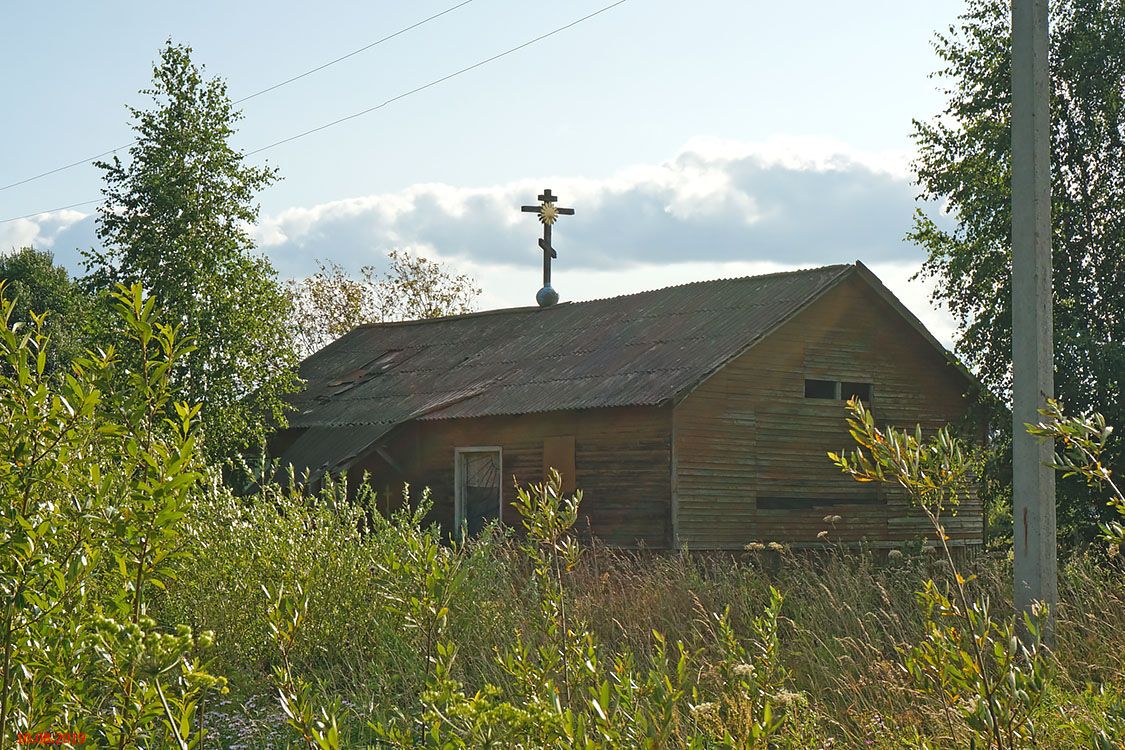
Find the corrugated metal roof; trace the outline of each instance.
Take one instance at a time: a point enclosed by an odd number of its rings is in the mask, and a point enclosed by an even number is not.
[[[306,429],[279,457],[279,467],[292,466],[297,477],[308,469],[310,477],[317,477],[325,471],[332,473],[347,466],[350,461],[371,446],[394,427],[395,423],[374,424],[341,427],[333,426],[316,426]]]
[[[695,283],[618,297],[539,308],[517,308],[436,319],[360,326],[302,362],[300,373],[309,386],[290,400],[297,411],[290,416],[291,427],[389,426],[415,419],[443,419],[664,403],[694,386],[735,355],[780,324],[856,268],[849,264],[801,271]],[[329,451],[328,442],[339,447],[339,434],[327,439],[327,431],[311,430],[285,453],[294,456],[299,443],[321,455]],[[306,455],[300,463],[311,465]]]

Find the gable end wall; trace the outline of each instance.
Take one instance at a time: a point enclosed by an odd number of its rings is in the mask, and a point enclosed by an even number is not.
[[[928,524],[899,491],[885,486],[862,485],[843,476],[829,461],[825,452],[852,447],[843,402],[804,398],[804,378],[873,382],[873,409],[877,422],[932,430],[962,420],[969,403],[964,394],[971,386],[961,373],[862,280],[854,276],[843,281],[751,349],[732,360],[677,405],[673,414],[673,503],[678,544],[693,549],[739,549],[751,541],[818,544],[817,533],[828,529],[830,541],[890,545],[931,535]],[[980,504],[973,498],[948,523],[947,531],[957,544],[980,543],[982,526]],[[836,524],[825,523],[824,516],[841,516]]]

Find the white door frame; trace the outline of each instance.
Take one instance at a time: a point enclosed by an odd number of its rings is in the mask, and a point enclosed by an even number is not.
[[[461,530],[465,521],[465,513],[463,491],[464,474],[461,458],[462,454],[475,453],[490,453],[494,452],[498,454],[498,473],[499,477],[498,492],[498,519],[503,524],[503,452],[501,446],[474,446],[454,448],[454,526],[458,539],[461,535]]]

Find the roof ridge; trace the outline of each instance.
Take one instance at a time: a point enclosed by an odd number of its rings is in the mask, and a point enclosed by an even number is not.
[[[699,280],[618,295],[575,301],[566,301],[543,309],[535,305],[492,309],[459,314],[401,321],[375,322],[357,325],[353,330],[412,325],[512,313],[548,311],[570,306],[628,298],[692,286],[722,282],[767,279],[789,275],[806,274],[833,270],[841,272],[856,268],[854,264],[846,263],[795,269],[759,274]]]
[[[523,311],[535,311],[543,309],[535,305],[518,307],[498,308],[472,312],[399,321],[373,322],[357,325],[352,330],[421,324],[467,318],[479,317],[504,313],[513,313]],[[573,302],[560,302],[556,307],[573,304]]]
[[[854,268],[854,264],[845,263],[794,269],[758,274],[739,276],[724,277],[687,282],[631,293],[591,299],[578,302],[573,302],[569,304],[579,304],[631,297],[690,286],[701,285],[727,281],[738,281],[766,279],[789,275],[805,274],[833,270],[841,271]]]

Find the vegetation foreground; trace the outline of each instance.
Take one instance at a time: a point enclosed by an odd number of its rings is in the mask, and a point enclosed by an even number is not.
[[[1054,648],[1042,645],[1043,612],[1024,620],[1020,638],[1009,604],[1011,567],[1003,555],[956,560],[944,546],[942,523],[971,479],[963,449],[951,435],[881,431],[857,401],[849,420],[858,448],[830,459],[858,480],[899,482],[933,521],[937,544],[875,555],[832,547],[803,556],[771,543],[734,556],[653,555],[583,546],[572,534],[582,496],[562,497],[558,476],[518,492],[519,530],[495,528],[463,545],[423,522],[429,504],[424,492],[390,519],[379,514],[372,492],[350,498],[339,484],[310,495],[294,480],[271,482],[272,468],[242,466],[245,488],[237,493],[200,451],[199,408],[179,402],[169,377],[192,345],[159,321],[152,298],[122,286],[112,299],[120,325],[116,343],[76,359],[65,374],[51,373],[42,317],[25,326],[9,323],[14,304],[0,296],[0,562],[0,680],[0,747],[44,743],[94,747],[775,748],[1120,747],[1125,736],[1125,592],[1118,546],[1125,531],[1118,522],[1103,526],[1104,543],[1065,561]],[[1111,431],[1095,418],[1071,419],[1055,411],[1036,429],[1060,441],[1059,468],[1116,491],[1099,458]],[[833,516],[822,534],[831,543]]]
[[[838,549],[807,557],[777,546],[746,556],[663,556],[586,547],[576,562],[574,546],[534,545],[498,531],[464,546],[444,546],[436,530],[420,528],[417,515],[403,514],[387,520],[345,505],[330,491],[311,503],[274,488],[249,508],[235,499],[218,500],[198,533],[213,540],[177,592],[160,603],[168,622],[188,620],[215,629],[214,664],[232,678],[230,694],[210,698],[205,722],[223,747],[337,746],[350,747],[643,748],[854,748],[1067,747],[1117,748],[1125,738],[1125,595],[1120,571],[1093,556],[1076,556],[1063,565],[1057,648],[1039,655],[1034,670],[1018,656],[1006,664],[1009,633],[996,623],[1011,620],[1009,560],[984,555],[964,565],[973,598],[995,601],[988,666],[998,680],[1011,674],[1027,692],[1004,695],[1016,721],[1011,743],[993,745],[975,716],[977,695],[954,674],[945,675],[947,695],[935,690],[930,667],[957,669],[952,656],[972,657],[930,629],[942,618],[918,592],[929,579],[943,592],[956,584],[940,555],[919,550],[877,557]],[[955,653],[931,653],[936,663],[925,662],[930,645]]]

